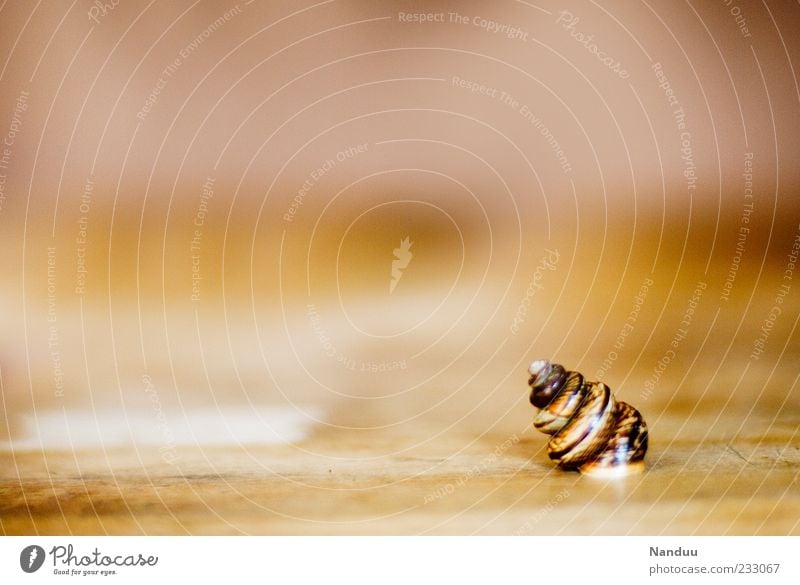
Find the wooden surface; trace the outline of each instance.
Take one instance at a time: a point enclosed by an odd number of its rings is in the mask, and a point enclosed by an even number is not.
[[[299,403],[319,405],[319,418],[304,440],[289,444],[239,447],[177,448],[167,461],[157,447],[98,449],[0,450],[0,531],[6,534],[536,534],[800,535],[800,403],[798,394],[796,316],[800,313],[794,296],[770,338],[770,352],[757,361],[748,358],[754,336],[772,298],[738,319],[739,307],[716,309],[717,299],[709,294],[703,315],[698,315],[669,368],[655,370],[684,314],[687,295],[676,295],[662,323],[650,323],[646,315],[627,339],[626,351],[604,377],[618,398],[639,407],[649,425],[651,441],[644,474],[622,480],[600,480],[557,469],[545,455],[547,437],[532,429],[533,408],[528,402],[524,359],[563,354],[563,363],[592,375],[613,343],[627,312],[614,325],[597,329],[590,356],[580,357],[585,335],[568,335],[559,326],[540,334],[533,350],[529,335],[508,336],[506,319],[498,321],[497,335],[454,334],[404,370],[374,376],[353,372],[317,350],[313,331],[303,365],[336,392],[305,382],[280,331],[267,331],[276,387],[270,388],[262,370],[237,364],[250,396],[259,397],[265,409]],[[102,367],[115,363],[92,354],[93,378],[106,382],[88,387],[76,377],[63,403],[71,408],[94,403],[94,413],[131,413],[139,407],[158,434],[161,409],[176,434],[183,411],[196,407],[207,393],[224,407],[242,400],[232,387],[224,335],[203,336],[212,383],[201,383],[191,344],[178,337],[171,352],[161,351],[149,335],[147,351],[169,363],[148,360],[153,387],[134,375],[124,381],[124,402],[112,408],[115,385]],[[373,364],[390,359],[390,354],[370,353],[336,330],[337,350]],[[25,375],[4,370],[4,386],[20,405],[28,395]],[[137,373],[135,348],[124,347],[122,371]],[[232,330],[241,356],[254,356],[246,333]],[[478,339],[474,349],[451,365],[461,340]],[[46,385],[37,384],[36,412],[45,412]],[[137,331],[135,320],[114,319],[120,331]],[[657,289],[648,298],[651,315],[660,305]],[[643,390],[656,371],[660,376],[652,394]],[[303,312],[291,331],[309,330]],[[441,364],[451,364],[441,376],[432,377]],[[170,383],[172,369],[179,373],[179,384]],[[483,323],[478,312],[467,326]],[[200,423],[193,431],[201,435],[208,428]],[[631,300],[639,284],[624,293]],[[507,339],[498,352],[496,339]],[[452,321],[444,310],[441,321]]]
[[[165,463],[155,451],[123,451],[1,455],[0,526],[5,534],[579,534],[800,534],[800,449],[797,420],[750,419],[745,430],[737,420],[720,421],[705,415],[690,417],[660,417],[653,425],[647,472],[622,480],[600,480],[554,469],[544,453],[545,438],[527,427],[509,435],[462,436],[451,434],[427,442],[425,427],[396,432],[361,433],[342,431],[319,433],[298,445],[251,449],[180,450],[174,464]]]

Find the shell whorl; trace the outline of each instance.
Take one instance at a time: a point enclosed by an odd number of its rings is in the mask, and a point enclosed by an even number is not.
[[[588,381],[578,372],[568,371],[562,366],[546,360],[535,360],[529,367],[530,401],[538,410],[533,423],[536,429],[551,436],[548,446],[548,455],[564,469],[577,469],[582,473],[597,475],[622,475],[643,470],[643,461],[648,445],[648,432],[646,424],[639,411],[627,403],[616,400],[608,386],[599,382]]]

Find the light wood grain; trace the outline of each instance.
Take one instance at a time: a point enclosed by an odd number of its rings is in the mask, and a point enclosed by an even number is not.
[[[724,424],[707,417],[670,417],[655,423],[646,473],[622,480],[599,480],[555,469],[544,455],[544,438],[528,428],[514,434],[477,437],[451,434],[415,447],[426,429],[418,428],[410,432],[322,432],[300,445],[252,449],[180,450],[175,464],[167,464],[154,452],[118,451],[3,455],[0,514],[4,534],[581,534],[800,534],[800,451],[795,420],[760,420],[767,432],[738,432],[736,420]]]

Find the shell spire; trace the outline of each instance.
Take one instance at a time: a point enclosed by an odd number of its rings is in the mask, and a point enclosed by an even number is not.
[[[616,476],[639,472],[645,467],[643,461],[648,445],[648,430],[641,413],[629,404],[615,399],[609,387],[600,382],[588,381],[578,372],[568,371],[561,365],[545,360],[534,360],[529,368],[530,401],[538,410],[533,422],[536,429],[551,436],[548,446],[548,456],[564,469],[576,469],[585,474],[607,476]]]

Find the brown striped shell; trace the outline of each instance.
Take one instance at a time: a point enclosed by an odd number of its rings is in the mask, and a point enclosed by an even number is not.
[[[604,383],[588,381],[578,372],[567,371],[559,364],[554,364],[546,360],[535,360],[529,368],[530,401],[538,410],[534,420],[534,425],[536,429],[551,436],[548,446],[548,456],[565,469],[577,469],[582,473],[596,475],[622,475],[643,470],[643,461],[648,445],[648,432],[646,424],[638,410],[626,403],[616,400],[608,387]]]

